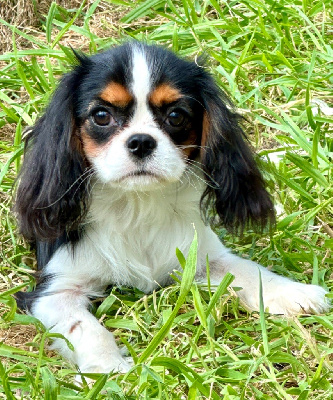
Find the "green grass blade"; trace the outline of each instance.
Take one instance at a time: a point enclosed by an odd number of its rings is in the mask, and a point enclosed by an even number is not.
[[[308,176],[315,180],[318,184],[324,188],[328,188],[329,184],[326,179],[318,169],[317,169],[308,162],[305,158],[293,153],[287,151],[286,156],[290,161],[291,161],[298,167]]]
[[[52,372],[45,366],[41,368],[40,373],[41,371],[42,384],[44,392],[44,399],[47,400],[57,400],[58,389],[56,380]]]
[[[52,30],[52,26],[54,17],[56,13],[57,7],[57,6],[56,2],[52,2],[50,6],[46,20],[45,28],[46,30],[46,38],[48,43],[51,44]]]
[[[163,366],[175,372],[184,374],[191,382],[195,382],[197,387],[203,395],[208,396],[213,399],[220,400],[220,396],[213,390],[211,390],[209,386],[205,385],[202,377],[188,366],[182,363],[177,360],[166,357],[157,357],[152,361],[152,365]]]
[[[128,24],[137,19],[146,16],[152,9],[156,7],[156,8],[160,7],[165,4],[165,1],[159,0],[146,0],[132,10],[124,17],[123,17],[121,21]]]
[[[51,45],[51,48],[54,48],[55,46],[61,39],[69,29],[74,23],[77,19],[81,13],[84,6],[85,6],[86,0],[83,0],[79,8],[72,19],[66,24],[65,25],[56,36]]]
[[[270,348],[268,339],[266,322],[265,318],[265,314],[263,297],[263,293],[262,278],[260,269],[258,269],[259,275],[259,296],[260,304],[259,302],[260,312],[260,323],[262,335],[262,341],[263,345],[264,353],[267,357],[270,351]]]
[[[171,314],[168,319],[163,326],[153,338],[148,346],[144,351],[139,358],[138,363],[143,363],[153,352],[162,341],[165,337],[171,328],[173,322],[180,308],[183,304],[189,291],[191,290],[192,283],[196,272],[197,254],[197,249],[198,245],[197,238],[197,233],[195,232],[194,238],[190,248],[182,278],[180,289],[180,294]]]

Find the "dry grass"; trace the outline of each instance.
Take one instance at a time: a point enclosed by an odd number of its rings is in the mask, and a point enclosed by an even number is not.
[[[7,124],[0,129],[0,141],[4,141],[7,142],[12,143],[13,139],[15,135],[16,128],[15,124]]]
[[[0,5],[0,18],[37,38],[44,39],[45,37],[42,27],[42,21],[48,13],[52,0],[39,0],[36,8],[33,0],[1,0]],[[114,36],[119,37],[119,21],[127,12],[126,8],[110,4],[102,1],[89,22],[91,32],[95,34],[100,38]],[[66,45],[70,44],[74,48],[78,48],[85,50],[89,50],[89,40],[72,31],[68,31],[62,40],[62,44]],[[9,52],[13,50],[13,32],[7,27],[0,24],[0,53]],[[55,2],[67,10],[75,10],[83,3],[79,0],[56,0]],[[15,44],[18,49],[31,48],[31,43],[19,36],[15,34]],[[91,1],[87,1],[83,11],[88,9]],[[78,26],[80,26],[80,21],[78,21]],[[153,23],[148,21],[145,23]]]
[[[38,26],[39,22],[39,13],[41,14],[46,11],[51,3],[51,0],[42,0],[40,3],[40,11],[35,10],[34,5],[32,0],[1,0],[0,5],[0,18],[20,28],[23,28],[27,30],[32,30]],[[4,53],[8,51],[12,51],[13,45],[12,46],[13,37],[12,32],[7,26],[0,25],[0,53]],[[16,44],[18,48],[24,47],[29,44],[22,38],[18,38]]]
[[[11,346],[22,349],[22,350],[31,351],[34,349],[29,343],[31,343],[36,335],[36,327],[33,325],[12,325],[0,330],[0,342],[5,344]]]

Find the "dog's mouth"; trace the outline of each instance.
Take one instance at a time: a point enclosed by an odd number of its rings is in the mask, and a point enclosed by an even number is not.
[[[117,180],[116,185],[122,187],[127,190],[149,190],[153,188],[159,187],[160,183],[166,179],[161,175],[145,169],[138,170],[132,171],[124,175]]]
[[[149,171],[143,170],[138,170],[140,171],[135,171],[132,173],[127,176],[158,176],[154,173]]]
[[[120,181],[124,180],[128,178],[143,177],[150,177],[158,179],[161,179],[161,177],[157,174],[150,171],[144,170],[137,170],[124,175],[120,180]]]
[[[133,170],[124,172],[121,176],[114,180],[110,181],[110,184],[123,189],[127,191],[129,190],[140,191],[147,191],[158,189],[164,187],[170,183],[174,183],[180,179],[176,176],[174,177],[170,174],[166,174],[163,170],[159,171],[158,168],[149,168],[144,167],[140,168],[133,168]]]

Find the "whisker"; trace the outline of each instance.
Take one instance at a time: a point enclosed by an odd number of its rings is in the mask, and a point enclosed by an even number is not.
[[[190,165],[195,168],[196,168],[200,171],[207,177],[216,185],[215,187],[207,182],[194,172],[193,170],[189,169],[188,170],[198,177],[198,178],[207,183],[207,185],[215,189],[219,189],[220,187],[220,185],[216,182],[212,176],[205,171],[204,170],[204,169],[199,166],[191,162],[194,160],[189,160],[189,165]]]
[[[184,173],[185,177],[186,176],[188,184],[192,187],[197,191],[200,191],[193,181],[191,179],[191,174],[192,173],[193,176],[193,171],[190,172],[189,170],[185,170]]]
[[[88,168],[76,179],[64,193],[53,202],[52,203],[47,205],[47,206],[35,208],[36,209],[40,210],[49,208],[50,207],[51,207],[61,200],[80,180],[82,180],[79,185],[74,194],[76,193],[78,189],[84,181],[94,174],[94,171],[90,168]]]
[[[209,182],[205,181],[202,177],[195,173],[193,170],[189,169],[186,171],[191,174],[206,185],[214,189],[216,189],[218,188],[214,186]]]
[[[207,111],[205,106],[196,98],[188,95],[183,95],[183,98],[188,98],[193,100],[202,106],[202,108],[206,111]]]
[[[93,171],[92,174],[87,177],[88,180],[89,178],[89,182],[86,184],[89,185],[88,190],[88,195],[90,196],[93,191],[93,190],[95,186],[98,182],[98,180],[97,178],[91,187],[91,181],[94,176],[97,175],[96,171]]]
[[[188,160],[187,160],[189,164],[190,162],[193,166],[197,166],[195,164],[203,166],[205,165],[201,162],[196,160]]]
[[[193,144],[191,145],[177,145],[178,148],[183,149],[192,148],[205,149],[210,148],[209,146],[205,146]]]

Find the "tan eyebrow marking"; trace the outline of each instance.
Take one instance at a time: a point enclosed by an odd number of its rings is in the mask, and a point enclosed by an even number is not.
[[[126,87],[120,84],[115,82],[110,82],[106,87],[100,94],[100,98],[116,106],[121,107],[126,107],[133,99],[133,97]]]
[[[179,91],[179,90],[173,87],[168,84],[164,83],[155,88],[150,95],[149,98],[150,103],[154,105],[155,106],[159,107],[165,104],[171,103],[181,98],[183,96],[182,95]]]

